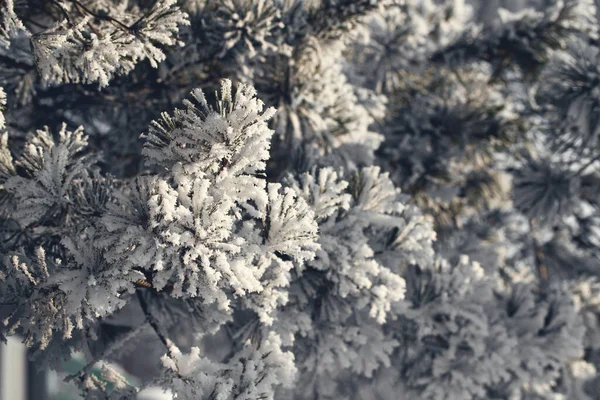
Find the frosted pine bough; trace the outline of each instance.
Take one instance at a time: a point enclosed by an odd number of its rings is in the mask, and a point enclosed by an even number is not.
[[[146,153],[150,164],[156,166],[157,173],[138,178],[130,184],[125,183],[103,207],[103,214],[74,238],[62,240],[62,251],[74,260],[50,260],[43,247],[38,247],[33,260],[16,254],[6,257],[7,274],[2,273],[3,303],[17,302],[3,333],[24,332],[31,346],[45,349],[50,342],[73,338],[73,330],[89,329],[96,319],[118,310],[136,290],[136,280],[146,280],[144,284],[175,297],[197,298],[204,304],[216,303],[226,316],[216,324],[222,324],[232,312],[231,301],[236,301],[255,311],[267,325],[276,306],[286,301],[291,269],[312,257],[317,249],[317,226],[313,211],[293,190],[276,183],[267,183],[260,171],[264,169],[271,133],[265,122],[272,116],[272,110],[264,111],[252,88],[240,85],[233,95],[230,81],[225,80],[213,110],[200,90],[192,93],[199,107],[187,102],[185,111],[176,111],[172,118],[165,114],[147,136]],[[90,179],[82,159],[72,162],[87,143],[81,131],[73,133],[62,130],[59,143],[55,143],[47,131],[38,131],[22,158],[14,162],[9,156],[4,159],[6,170],[14,176],[6,176],[3,188],[14,201],[14,214],[23,226],[43,224],[49,216],[61,215],[67,206],[78,205],[72,192],[75,179]],[[202,381],[198,384],[219,386],[223,378],[232,387],[221,389],[228,393],[239,389],[237,381],[224,372],[216,375],[213,383]],[[270,374],[271,361],[264,365],[259,356],[261,374]],[[71,222],[65,217],[54,230],[61,232]],[[27,176],[18,176],[14,165],[28,168]],[[277,337],[271,335],[265,346],[279,346]],[[291,364],[290,353],[281,353],[289,370]],[[280,381],[270,376],[265,391]],[[51,302],[40,300],[50,294]],[[243,379],[258,380],[260,375]],[[88,384],[87,375],[81,382]]]
[[[431,259],[432,229],[420,214],[399,202],[398,192],[379,168],[365,168],[343,182],[330,167],[305,175],[298,183],[291,177],[288,185],[266,182],[264,172],[272,132],[266,122],[274,112],[264,110],[252,87],[241,85],[234,91],[230,81],[224,81],[213,106],[200,90],[194,91],[184,110],[163,115],[144,136],[146,161],[156,172],[115,184],[98,174],[86,149],[88,142],[81,128],[72,133],[63,126],[56,141],[48,129],[38,131],[25,146],[25,152],[15,160],[7,147],[3,150],[3,187],[11,213],[20,226],[30,228],[40,244],[29,257],[26,249],[6,257],[7,273],[2,274],[3,302],[16,306],[4,324],[3,334],[23,333],[31,347],[43,352],[57,348],[86,350],[85,332],[92,328],[97,318],[107,317],[137,298],[149,324],[167,348],[165,377],[155,381],[187,398],[191,392],[222,393],[227,398],[242,395],[271,398],[280,384],[291,386],[296,369],[293,352],[298,353],[302,374],[313,355],[295,347],[294,336],[311,332],[287,325],[286,318],[300,312],[297,322],[310,320],[313,312],[323,313],[330,306],[312,304],[315,299],[298,297],[289,287],[324,284],[332,289],[330,302],[355,303],[364,314],[364,322],[356,321],[345,311],[337,317],[348,324],[346,334],[353,352],[339,359],[339,327],[328,333],[330,342],[317,351],[329,361],[321,365],[329,374],[358,362],[363,366],[351,370],[369,378],[380,365],[390,365],[389,356],[397,343],[382,330],[392,306],[403,298],[402,266],[414,262],[416,257]],[[224,364],[200,356],[195,349],[187,362],[167,336],[156,303],[163,295],[195,303],[199,325],[212,313],[201,337],[215,331],[242,310],[247,314],[238,340],[242,347],[234,346],[234,357]],[[87,397],[134,390],[108,369],[104,379],[116,379],[114,392],[85,371],[73,378]],[[203,377],[208,371],[190,366],[191,362],[214,366],[211,378]],[[90,211],[90,226],[80,226],[80,216]],[[56,234],[65,236],[57,245],[45,248]],[[317,383],[314,390],[326,393],[332,388]]]
[[[264,169],[271,133],[265,122],[272,114],[271,109],[261,115],[262,103],[253,98],[254,90],[241,86],[233,99],[231,83],[227,82],[222,85],[222,95],[217,101],[217,110],[210,110],[201,91],[193,92],[198,107],[188,101],[186,110],[176,111],[174,118],[164,114],[147,136],[147,144],[144,151],[150,164],[167,171],[138,184],[148,204],[145,212],[150,220],[143,226],[139,225],[134,229],[152,231],[148,240],[155,249],[151,259],[138,260],[120,240],[136,224],[109,216],[105,220],[105,228],[113,238],[115,247],[123,250],[126,264],[135,267],[142,263],[151,265],[155,272],[153,284],[160,290],[170,281],[173,285],[172,295],[200,295],[227,308],[229,301],[225,292],[215,288],[224,284],[223,279],[230,279],[229,289],[240,295],[249,292],[260,292],[264,288],[260,281],[264,273],[274,274],[281,285],[285,283],[290,264],[276,259],[275,252],[287,255],[299,262],[310,256],[316,247],[307,244],[317,236],[312,216],[303,202],[276,184],[265,185],[265,179],[255,175]],[[198,286],[199,281],[207,282],[208,286]],[[254,265],[255,269],[248,270],[247,264]]]
[[[23,332],[31,346],[44,351],[57,342],[75,339],[71,347],[85,346],[78,335],[97,319],[119,310],[136,290],[149,323],[169,348],[165,364],[174,379],[183,379],[178,367],[167,361],[179,354],[162,330],[140,290],[150,289],[177,298],[196,299],[206,306],[216,304],[221,316],[212,330],[225,323],[233,311],[231,304],[254,312],[262,330],[272,326],[289,337],[295,330],[285,330],[272,318],[289,299],[288,287],[293,275],[301,286],[306,262],[313,271],[325,270],[341,298],[356,297],[358,306],[367,308],[365,316],[382,325],[392,304],[403,297],[403,278],[377,262],[366,233],[373,237],[396,230],[390,249],[407,245],[406,250],[424,251],[430,256],[433,233],[426,225],[422,242],[415,248],[409,236],[420,222],[401,219],[404,207],[395,201],[397,194],[390,181],[376,167],[359,172],[349,195],[343,192],[349,185],[328,168],[319,171],[320,186],[311,188],[312,175],[305,175],[303,195],[278,183],[266,183],[263,174],[271,133],[266,124],[273,111],[262,112],[263,107],[252,88],[240,85],[233,96],[231,82],[224,81],[214,110],[201,91],[192,92],[196,104],[186,101],[186,110],[176,110],[172,117],[165,113],[146,136],[145,157],[157,171],[116,187],[90,187],[91,191],[109,191],[111,195],[81,199],[80,180],[107,182],[93,171],[93,162],[85,153],[87,139],[80,128],[72,133],[63,127],[56,142],[48,129],[39,131],[26,146],[26,153],[14,161],[6,148],[4,186],[15,219],[25,228],[52,223],[40,236],[42,243],[54,232],[66,235],[54,253],[62,253],[64,259],[50,260],[43,247],[37,247],[34,260],[19,254],[7,257],[8,274],[2,276],[6,302],[17,306],[6,321],[8,334]],[[267,397],[278,383],[290,384],[294,369],[292,353],[283,351],[272,366],[269,352],[252,368],[268,369],[253,377],[237,376],[217,365],[212,381],[173,383],[175,391],[222,390],[228,397],[240,390],[239,384],[258,385]],[[355,328],[349,331],[360,351],[354,357],[367,365],[356,372],[370,376],[380,361],[364,359],[368,339]],[[361,243],[356,254],[345,261],[338,258],[347,252],[336,245],[334,235],[353,225],[346,247],[350,250],[357,239]],[[85,212],[90,204],[98,209],[93,224],[79,231],[72,229],[77,220],[68,215]],[[244,351],[263,346],[261,337],[269,337],[264,346],[279,346],[280,340],[275,332],[250,337]],[[79,376],[83,391],[89,396],[107,389],[84,372]],[[391,350],[391,341],[375,329],[369,335]],[[328,184],[334,185],[326,208],[318,200],[319,192],[329,190]],[[332,229],[330,240],[317,234],[317,222],[322,221],[324,231]],[[287,378],[263,380],[280,367]],[[51,295],[48,307],[38,307],[36,299]],[[380,222],[369,224],[367,215],[381,213]],[[100,204],[91,204],[82,200],[101,200]],[[351,203],[356,211],[347,213]]]
[[[97,83],[101,86],[106,86],[113,77],[130,73],[137,63],[147,59],[155,69],[165,58],[164,47],[182,44],[175,39],[180,27],[189,24],[187,14],[181,11],[175,0],[163,0],[155,2],[148,8],[141,7],[134,2],[126,1],[101,0],[92,2],[86,1],[56,1],[51,3],[59,12],[55,15],[48,12],[46,16],[55,18],[53,27],[37,32],[28,31],[15,13],[15,5],[13,0],[7,0],[2,6],[2,14],[0,22],[0,44],[7,48],[11,46],[11,40],[23,35],[30,39],[33,57],[37,68],[44,82],[55,85],[61,83]]]

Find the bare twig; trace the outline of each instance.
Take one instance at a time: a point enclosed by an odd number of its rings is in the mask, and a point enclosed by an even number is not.
[[[142,330],[146,328],[146,324],[144,323],[125,334],[105,348],[101,355],[96,357],[85,365],[82,370],[74,374],[68,376],[63,380],[67,382],[71,381],[77,378],[83,381],[88,375],[91,370],[98,362],[103,360],[110,356],[115,351],[120,348],[133,337],[139,334]]]
[[[154,315],[152,315],[147,302],[141,289],[137,289],[136,292],[140,305],[145,316],[146,320],[155,332],[157,336],[164,345],[167,350],[168,354],[171,355],[169,343],[167,336],[163,331],[161,326],[159,322]]]
[[[117,25],[119,27],[127,32],[130,32],[130,27],[118,20],[110,16],[106,15],[101,15],[96,13],[88,8],[78,0],[70,0],[77,8],[82,10],[86,13],[94,17],[94,18],[107,21]]]
[[[540,286],[546,284],[548,280],[548,271],[545,260],[545,254],[542,247],[539,243],[535,236],[535,224],[534,220],[529,220],[530,232],[532,236],[532,240],[534,252],[535,262],[536,267],[540,281]]]
[[[50,0],[51,3],[57,7],[67,20],[69,25],[69,26],[73,27],[75,25],[74,24],[69,14],[60,3],[56,0]]]
[[[594,157],[573,174],[572,177],[575,177],[581,174],[588,168],[593,164],[598,161],[600,161],[600,154],[598,154],[598,155]]]

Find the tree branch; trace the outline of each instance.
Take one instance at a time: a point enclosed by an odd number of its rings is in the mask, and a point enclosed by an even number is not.
[[[161,326],[156,318],[151,312],[145,298],[141,288],[136,290],[136,294],[143,312],[146,318],[146,320],[155,332],[157,336],[164,345],[167,350],[169,357],[171,354],[169,343],[167,336],[163,331]]]
[[[100,15],[96,13],[88,8],[78,0],[71,0],[71,2],[86,13],[98,19],[107,21],[112,23],[123,29],[128,32],[132,31],[129,27],[120,21],[114,18],[107,15],[106,16]]]
[[[129,332],[123,335],[108,346],[104,350],[102,354],[96,357],[85,365],[82,370],[74,374],[72,374],[64,378],[64,382],[68,382],[78,378],[83,382],[95,364],[102,360],[107,358],[127,342],[134,336],[138,335],[146,326],[145,322]]]
[[[532,237],[532,241],[534,253],[535,263],[538,274],[540,281],[540,287],[548,283],[548,271],[545,260],[545,254],[542,247],[539,243],[535,236],[535,222],[529,219],[530,231]]]

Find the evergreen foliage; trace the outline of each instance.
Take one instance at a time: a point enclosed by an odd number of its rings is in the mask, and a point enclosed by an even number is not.
[[[595,0],[526,0],[520,10],[496,9],[492,20],[479,20],[484,3],[451,0],[0,0],[0,339],[20,335],[41,368],[58,369],[75,351],[83,354],[89,364],[64,380],[85,399],[133,400],[142,389],[158,385],[177,399],[257,399],[600,400],[600,161],[600,40]]]

